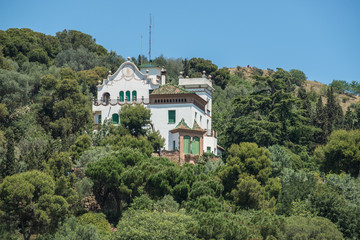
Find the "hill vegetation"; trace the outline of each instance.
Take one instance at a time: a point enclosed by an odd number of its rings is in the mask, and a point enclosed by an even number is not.
[[[143,126],[149,124],[150,111],[139,105],[127,106],[120,116],[124,121],[119,127],[106,122],[93,132],[91,105],[97,82],[116,70],[125,59],[97,44],[92,36],[73,30],[65,30],[51,36],[25,29],[14,29],[0,32],[0,239],[250,239],[360,239],[360,211],[360,106],[358,102],[357,81],[349,84],[336,80],[329,86],[307,80],[306,74],[299,70],[270,69],[264,70],[253,67],[219,68],[209,60],[201,58],[175,59],[159,56],[151,63],[167,67],[168,81],[177,83],[180,70],[185,76],[200,77],[203,70],[212,75],[215,91],[213,98],[213,127],[218,133],[219,144],[227,150],[221,160],[215,161],[211,154],[204,154],[196,165],[186,164],[180,166],[166,158],[153,156],[165,144],[158,131],[144,131]],[[137,65],[149,63],[145,56],[138,56],[131,59]]]

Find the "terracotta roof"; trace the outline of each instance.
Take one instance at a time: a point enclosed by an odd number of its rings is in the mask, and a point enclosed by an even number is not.
[[[166,84],[155,90],[151,93],[151,95],[160,94],[179,94],[190,93],[190,92],[178,86],[171,84]]]
[[[193,128],[191,129],[196,130],[203,130],[198,124],[195,119],[194,121]]]
[[[178,125],[173,129],[191,129],[186,123],[184,119],[185,118],[182,118]]]

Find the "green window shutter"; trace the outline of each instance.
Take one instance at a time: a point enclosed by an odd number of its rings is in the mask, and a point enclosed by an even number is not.
[[[176,111],[174,110],[169,110],[168,113],[168,123],[175,123],[176,121]]]
[[[211,153],[211,147],[207,147],[207,153]]]
[[[200,145],[199,138],[197,137],[193,137],[193,140],[191,146],[192,144],[192,154],[195,155],[199,155],[199,151]]]
[[[190,136],[184,136],[183,143],[183,150],[184,154],[190,154]]]
[[[132,91],[132,101],[137,101],[137,92],[136,91]]]
[[[130,91],[126,91],[126,101],[130,101]]]
[[[115,113],[115,114],[112,115],[112,120],[113,124],[119,124],[119,115]]]
[[[150,97],[151,93],[155,90],[151,89],[149,91],[149,103],[150,101]]]
[[[122,91],[120,91],[119,98],[119,99],[122,103],[124,100],[124,92]]]

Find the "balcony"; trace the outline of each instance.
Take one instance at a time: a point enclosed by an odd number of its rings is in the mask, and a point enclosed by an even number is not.
[[[142,97],[143,98],[138,98],[135,100],[129,100],[129,101],[125,99],[124,101],[120,101],[120,99],[119,98],[113,99],[108,98],[102,99],[104,98],[97,99],[93,98],[93,105],[95,106],[104,105],[102,106],[113,105],[111,106],[117,105],[134,104],[144,104],[146,105],[150,103],[150,100],[151,99]]]

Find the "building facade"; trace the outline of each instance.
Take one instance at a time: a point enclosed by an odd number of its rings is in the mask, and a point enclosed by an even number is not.
[[[202,78],[190,78],[179,75],[179,85],[166,84],[166,69],[157,67],[152,65],[142,65],[139,70],[133,62],[125,61],[114,74],[110,75],[97,85],[97,97],[94,101],[93,106],[94,123],[97,124],[103,123],[106,119],[112,119],[113,124],[119,124],[121,120],[120,115],[121,107],[126,104],[142,104],[151,111],[151,119],[154,130],[159,130],[160,134],[165,140],[165,145],[163,150],[177,152],[179,156],[179,162],[183,162],[189,156],[199,156],[206,152],[210,152],[220,156],[222,148],[217,145],[215,133],[212,129],[212,94],[214,90],[211,80],[203,74]]]

